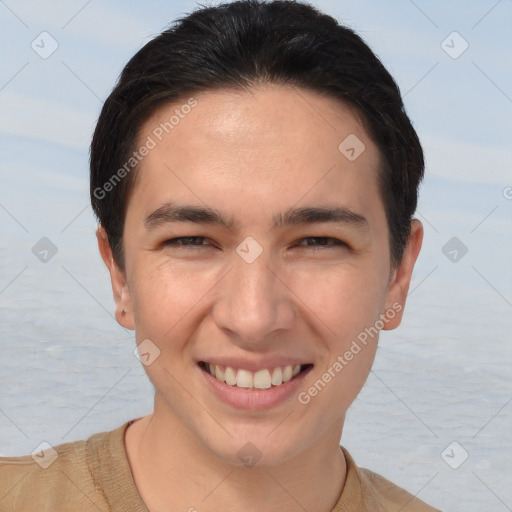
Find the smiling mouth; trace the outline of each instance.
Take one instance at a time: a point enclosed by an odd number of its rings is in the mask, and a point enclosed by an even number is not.
[[[248,390],[264,390],[280,386],[312,368],[313,364],[298,365],[293,365],[271,368],[264,368],[255,372],[243,369],[229,367],[225,367],[201,361],[198,364],[201,369],[214,377],[219,381],[232,387],[241,388]]]

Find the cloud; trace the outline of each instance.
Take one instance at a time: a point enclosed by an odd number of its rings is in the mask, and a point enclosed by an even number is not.
[[[13,14],[5,12],[4,16],[10,30],[24,29],[21,23],[26,24],[35,35],[42,30],[48,31],[58,38],[60,31],[86,40],[118,47],[125,47],[130,37],[137,37],[150,31],[149,15],[143,16],[149,9],[140,9],[132,5],[127,8],[126,4],[120,2],[108,5],[101,2],[71,2],[64,0],[53,0],[50,7],[34,0],[14,5],[12,9],[21,22],[16,20]]]
[[[0,110],[3,114],[0,118],[0,133],[34,138],[42,141],[54,143],[71,148],[83,150],[89,146],[93,126],[96,119],[96,112],[81,110],[69,103],[65,104],[54,100],[44,99],[4,90],[0,96]]]
[[[483,145],[473,142],[463,141],[431,133],[421,137],[423,147],[426,155],[427,165],[426,171],[429,175],[452,181],[475,184],[487,184],[503,186],[511,185],[512,180],[512,151],[510,147],[498,145],[494,147],[488,144]]]

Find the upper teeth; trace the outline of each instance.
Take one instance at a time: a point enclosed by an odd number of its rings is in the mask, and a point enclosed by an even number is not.
[[[232,386],[243,388],[269,389],[272,385],[276,386],[289,381],[293,377],[299,374],[301,369],[301,364],[291,365],[269,369],[263,369],[253,372],[243,369],[238,369],[230,367],[222,367],[218,365],[206,363],[210,373],[220,381]]]

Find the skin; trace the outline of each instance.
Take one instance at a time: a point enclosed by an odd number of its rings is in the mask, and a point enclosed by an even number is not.
[[[404,306],[414,265],[422,244],[423,225],[414,219],[407,247],[399,267],[391,268],[387,223],[376,177],[380,155],[353,109],[335,100],[309,91],[283,86],[260,85],[248,91],[213,91],[196,95],[197,106],[144,158],[139,167],[140,179],[131,195],[124,228],[125,272],[115,264],[104,229],[100,225],[97,235],[100,252],[110,272],[118,323],[136,332],[137,343],[148,338],[160,349],[160,356],[144,368],[155,388],[154,412],[129,426],[124,444],[138,491],[150,512],[196,510],[296,511],[302,507],[319,512],[332,510],[342,491],[346,474],[346,461],[339,447],[346,412],[365,383],[375,357],[377,335],[305,406],[296,397],[266,410],[237,409],[212,395],[196,362],[213,355],[258,358],[275,354],[298,358],[315,364],[298,391],[308,390],[364,330],[397,304]],[[142,222],[147,215],[170,200],[215,208],[240,223],[235,229],[190,223],[169,224],[149,233]],[[368,226],[324,224],[273,227],[272,216],[294,206],[343,206],[367,218]],[[139,131],[140,144],[183,103],[161,106]],[[355,161],[349,161],[337,147],[351,133],[364,142],[366,149]],[[248,236],[252,236],[264,250],[250,265],[239,256],[235,248]],[[243,466],[236,453],[250,440],[262,454],[254,467]],[[163,244],[167,239],[189,236],[207,237],[194,247]],[[308,237],[333,237],[348,245],[316,247]],[[383,328],[392,330],[400,324],[403,308]]]

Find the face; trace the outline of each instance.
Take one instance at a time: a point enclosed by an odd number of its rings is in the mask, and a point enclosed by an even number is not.
[[[138,147],[152,139],[155,144],[138,166],[139,179],[130,197],[124,229],[125,273],[116,268],[100,228],[100,248],[111,273],[119,323],[136,331],[137,344],[145,343],[146,371],[156,390],[155,413],[183,426],[198,443],[223,460],[239,465],[245,453],[260,458],[260,464],[274,464],[294,456],[329,438],[338,444],[345,413],[367,379],[375,354],[379,330],[394,328],[399,324],[412,269],[421,244],[421,226],[416,223],[401,266],[391,269],[387,222],[377,180],[380,155],[353,110],[337,101],[306,90],[267,85],[243,92],[217,91],[194,95],[194,108],[182,108],[187,102],[161,107],[141,128]],[[177,109],[180,114],[172,128],[162,129]]]

